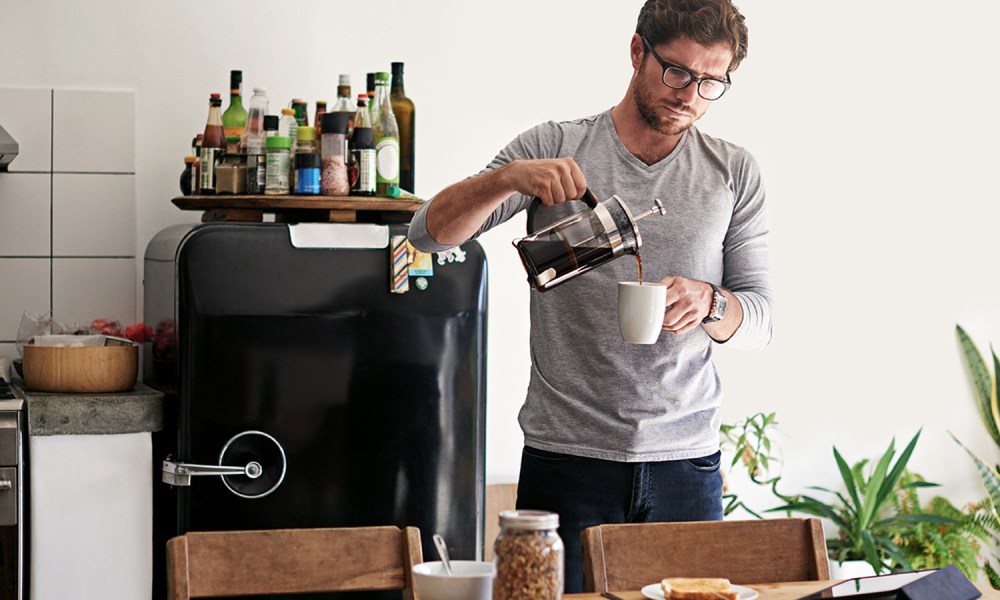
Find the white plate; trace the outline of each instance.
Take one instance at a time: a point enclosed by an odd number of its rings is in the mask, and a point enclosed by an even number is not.
[[[665,600],[661,585],[658,583],[644,586],[641,591],[644,597],[653,600]],[[737,592],[740,600],[755,600],[759,595],[757,591],[743,586],[735,585],[731,585],[731,590]]]

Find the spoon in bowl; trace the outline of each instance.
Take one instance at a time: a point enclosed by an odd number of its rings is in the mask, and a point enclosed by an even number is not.
[[[450,576],[452,573],[448,552],[445,542],[440,534],[435,533],[432,538],[442,561],[446,574]]]

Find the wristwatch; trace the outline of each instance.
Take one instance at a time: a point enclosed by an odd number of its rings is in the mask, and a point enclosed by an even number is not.
[[[710,309],[708,315],[703,319],[702,323],[712,323],[721,320],[725,315],[728,301],[726,297],[716,285],[709,283],[713,291],[713,297]]]

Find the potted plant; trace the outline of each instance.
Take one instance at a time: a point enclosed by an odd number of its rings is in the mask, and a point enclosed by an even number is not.
[[[980,567],[979,561],[982,545],[992,540],[991,517],[987,503],[975,503],[959,509],[943,496],[935,496],[925,504],[921,503],[917,487],[909,486],[910,482],[924,480],[920,475],[905,469],[894,494],[893,509],[896,515],[933,515],[947,520],[940,522],[901,522],[888,526],[888,533],[908,563],[893,562],[891,570],[907,570],[935,569],[954,564],[967,578],[976,579]]]
[[[893,511],[896,492],[937,485],[920,480],[901,481],[907,463],[920,436],[919,430],[895,461],[895,442],[894,438],[873,468],[869,469],[869,459],[864,459],[849,466],[835,446],[833,453],[845,490],[841,492],[820,487],[811,487],[832,496],[832,500],[826,501],[814,496],[803,494],[792,496],[778,495],[785,503],[766,512],[802,513],[830,520],[838,528],[838,537],[826,539],[830,559],[838,564],[856,560],[867,562],[876,574],[887,572],[895,566],[910,570],[911,566],[907,556],[894,540],[894,533],[920,523],[949,523],[951,519],[933,514],[899,514]]]

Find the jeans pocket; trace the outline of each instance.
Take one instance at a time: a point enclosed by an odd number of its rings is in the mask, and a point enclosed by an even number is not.
[[[687,459],[687,463],[699,472],[714,472],[719,470],[721,463],[721,459],[722,455],[721,450],[709,455],[695,458]]]
[[[523,449],[523,456],[532,458],[542,462],[553,463],[567,462],[572,461],[575,457],[570,455],[552,452],[535,448],[524,446]]]

